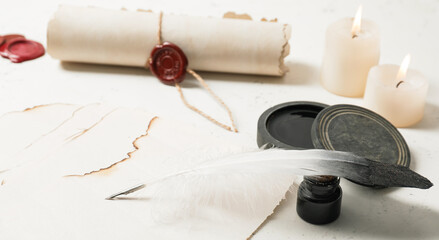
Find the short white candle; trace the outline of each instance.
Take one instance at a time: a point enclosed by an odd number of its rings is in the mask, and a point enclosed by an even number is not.
[[[364,97],[364,106],[378,113],[388,120],[397,127],[408,127],[413,125],[420,121],[423,117],[426,97],[428,88],[428,81],[422,74],[414,70],[408,69],[410,58],[408,54],[399,68],[397,65],[382,65],[373,67],[370,71],[368,76],[367,85]]]
[[[321,75],[321,82],[324,88],[335,94],[348,97],[362,97],[364,93],[366,83],[367,75],[371,67],[378,64],[380,55],[380,39],[378,26],[373,22],[366,20],[361,20],[361,5],[354,19],[351,18],[343,19],[332,24],[328,28],[326,34],[326,43]]]

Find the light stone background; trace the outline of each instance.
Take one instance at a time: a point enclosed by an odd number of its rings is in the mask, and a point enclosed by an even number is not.
[[[224,99],[235,115],[240,133],[255,138],[257,118],[267,108],[282,102],[299,100],[315,101],[331,104],[347,103],[361,105],[363,100],[340,97],[326,91],[319,85],[319,72],[323,51],[325,29],[332,22],[344,17],[352,17],[361,1],[338,0],[334,1],[317,0],[289,1],[272,0],[268,1],[207,0],[203,1],[151,1],[131,0],[123,1],[47,0],[43,1],[3,0],[0,6],[0,34],[19,33],[45,44],[47,22],[60,3],[66,3],[84,6],[88,5],[115,8],[125,7],[131,10],[139,8],[202,16],[220,16],[228,10],[250,13],[256,20],[262,17],[275,18],[292,25],[291,54],[286,58],[290,71],[284,78],[210,73],[201,73],[216,93]],[[46,103],[66,103],[85,104],[95,102],[102,102],[145,109],[160,115],[169,115],[189,121],[201,128],[209,123],[183,106],[176,90],[159,82],[146,69],[62,63],[46,55],[38,60],[15,65],[4,59],[0,59],[0,114]],[[323,226],[313,226],[302,221],[295,213],[295,198],[291,197],[279,207],[275,214],[252,239],[439,239],[439,187],[435,186],[429,190],[402,189],[372,190],[343,180],[341,184],[344,191],[342,214],[336,222]],[[400,129],[409,145],[413,158],[411,168],[427,177],[435,184],[439,184],[439,65],[439,0],[414,1],[374,0],[363,2],[363,16],[378,23],[381,31],[381,63],[399,64],[408,52],[412,55],[411,67],[424,73],[430,79],[430,85],[425,116],[421,123],[409,129]],[[190,101],[217,118],[226,121],[226,115],[201,88],[197,87],[195,80],[188,78],[183,85],[185,93]],[[0,216],[5,222],[8,216]]]

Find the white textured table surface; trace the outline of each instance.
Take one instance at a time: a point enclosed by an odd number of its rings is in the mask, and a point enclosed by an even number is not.
[[[286,59],[291,71],[282,78],[227,74],[201,73],[215,91],[228,104],[235,115],[240,132],[255,138],[257,117],[267,108],[282,102],[300,100],[316,101],[331,104],[344,103],[362,105],[362,99],[343,98],[329,93],[319,85],[319,69],[322,59],[325,30],[329,23],[354,14],[361,1],[326,1],[322,0],[302,1],[238,1],[234,0],[220,1],[105,1],[65,0],[29,1],[15,0],[2,2],[0,9],[0,34],[21,33],[32,39],[45,43],[47,21],[60,3],[101,6],[112,8],[126,7],[133,10],[139,8],[203,16],[220,16],[228,10],[248,13],[256,19],[263,17],[275,18],[292,25],[291,54]],[[210,124],[184,107],[175,89],[160,83],[145,69],[62,63],[46,55],[40,59],[19,64],[13,64],[4,59],[0,59],[0,114],[41,104],[61,102],[83,104],[94,102],[104,102],[116,105],[136,107],[161,114],[172,115],[193,122],[201,127]],[[274,216],[263,226],[253,239],[439,239],[439,191],[437,186],[425,191],[412,189],[373,190],[356,185],[347,181],[341,181],[344,192],[341,217],[335,222],[324,226],[313,226],[302,221],[295,212],[295,199],[291,197],[279,207]],[[439,1],[398,1],[392,0],[382,1],[374,0],[363,3],[363,16],[376,22],[381,30],[381,63],[399,64],[407,52],[412,54],[411,67],[424,73],[430,81],[425,118],[413,128],[400,130],[409,145],[412,155],[411,168],[427,177],[435,184],[439,184],[439,98],[439,72],[438,68],[439,46]],[[226,121],[225,115],[206,93],[195,85],[194,80],[188,80],[183,85],[190,102],[195,102],[203,109],[210,108],[208,112]]]

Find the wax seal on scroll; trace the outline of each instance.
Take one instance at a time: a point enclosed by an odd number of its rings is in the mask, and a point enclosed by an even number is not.
[[[188,60],[182,50],[176,45],[172,43],[168,42],[164,42],[163,44],[159,44],[154,47],[151,53],[149,61],[150,69],[153,74],[164,84],[172,85],[175,83],[179,83],[183,81],[186,73],[186,68],[188,64]]]

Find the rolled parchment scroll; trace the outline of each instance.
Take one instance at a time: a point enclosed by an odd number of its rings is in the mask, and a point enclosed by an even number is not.
[[[283,75],[287,70],[284,64],[284,58],[289,54],[289,46],[288,42],[292,28],[288,25],[275,22],[263,22],[246,20],[188,16],[168,14],[164,13],[161,25],[161,34],[162,40],[171,42],[179,46],[185,53],[189,61],[189,67],[196,70],[222,72],[270,75]],[[52,57],[64,61],[144,67],[152,49],[157,43],[157,36],[159,29],[159,13],[140,11],[111,10],[92,7],[60,6],[48,24],[47,37],[47,50]]]

